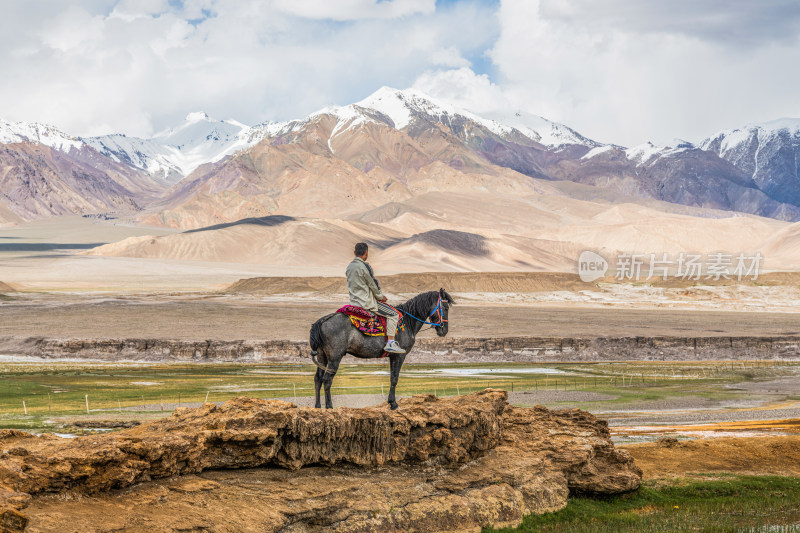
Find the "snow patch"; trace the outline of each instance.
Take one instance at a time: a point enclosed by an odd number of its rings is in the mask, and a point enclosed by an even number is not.
[[[754,125],[762,129],[774,131],[787,130],[791,133],[800,133],[800,119],[796,118],[783,118]]]
[[[401,92],[388,87],[381,87],[380,89],[365,99],[359,102],[355,105],[377,111],[391,119],[396,129],[403,129],[411,122],[411,110],[404,100]]]
[[[587,160],[607,152],[615,150],[613,145],[604,145],[600,146],[590,149],[585,155],[580,158],[583,160]]]
[[[652,158],[660,154],[665,148],[653,145],[651,142],[647,142],[625,150],[626,156],[629,160],[634,161],[640,164],[644,164]]]
[[[209,120],[209,116],[204,112],[192,112],[187,115],[185,120],[188,122],[194,122],[205,121]]]

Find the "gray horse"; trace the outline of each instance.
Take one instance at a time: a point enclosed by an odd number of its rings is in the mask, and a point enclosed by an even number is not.
[[[383,336],[367,336],[354,327],[346,314],[334,313],[320,319],[312,325],[310,332],[311,358],[318,367],[315,377],[316,407],[321,408],[320,389],[324,383],[326,408],[332,408],[331,385],[340,363],[346,353],[360,358],[371,359],[382,357],[385,340]],[[448,307],[456,302],[444,289],[420,294],[396,307],[403,315],[405,330],[397,331],[396,342],[407,352],[403,354],[389,353],[391,381],[388,403],[393,411],[398,407],[395,398],[395,389],[405,357],[414,345],[416,336],[425,324],[432,326],[440,338],[448,334]]]

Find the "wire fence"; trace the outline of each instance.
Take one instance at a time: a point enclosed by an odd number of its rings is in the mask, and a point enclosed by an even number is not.
[[[618,374],[572,375],[540,375],[512,378],[424,380],[401,380],[396,389],[397,396],[408,396],[420,394],[431,394],[441,397],[469,394],[487,388],[504,389],[510,392],[567,391],[592,391],[666,386],[688,380],[715,379],[731,373],[772,367],[784,363],[772,361],[737,361],[701,366],[688,363],[683,366],[669,365],[653,366],[641,371],[623,371]],[[115,394],[105,391],[101,393],[91,390],[21,396],[17,399],[6,398],[0,405],[0,413],[7,416],[47,416],[87,414],[106,412],[128,413],[138,411],[158,411],[169,412],[179,407],[199,406],[206,402],[220,403],[239,396],[247,396],[269,399],[279,398],[290,401],[314,395],[314,385],[306,381],[242,391],[222,390],[213,387],[200,391],[160,390],[154,393],[148,386]],[[388,382],[361,385],[349,384],[331,386],[333,394],[369,394],[385,396],[390,392]]]

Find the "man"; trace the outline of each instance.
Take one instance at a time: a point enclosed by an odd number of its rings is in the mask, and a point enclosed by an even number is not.
[[[399,319],[398,313],[391,307],[386,304],[387,299],[382,293],[371,267],[367,262],[368,256],[368,245],[364,243],[356,243],[354,253],[355,257],[346,270],[347,285],[350,297],[350,304],[359,307],[386,318],[386,325],[388,341],[384,348],[386,352],[402,354],[406,352],[395,342],[395,336]]]

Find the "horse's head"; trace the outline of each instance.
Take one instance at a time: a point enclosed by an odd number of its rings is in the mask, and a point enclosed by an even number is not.
[[[432,322],[437,322],[442,325],[434,327],[438,336],[443,337],[447,335],[449,323],[449,307],[455,303],[454,299],[442,288],[439,290],[439,300],[440,306],[438,310],[439,315],[438,318],[436,316],[432,317]]]

